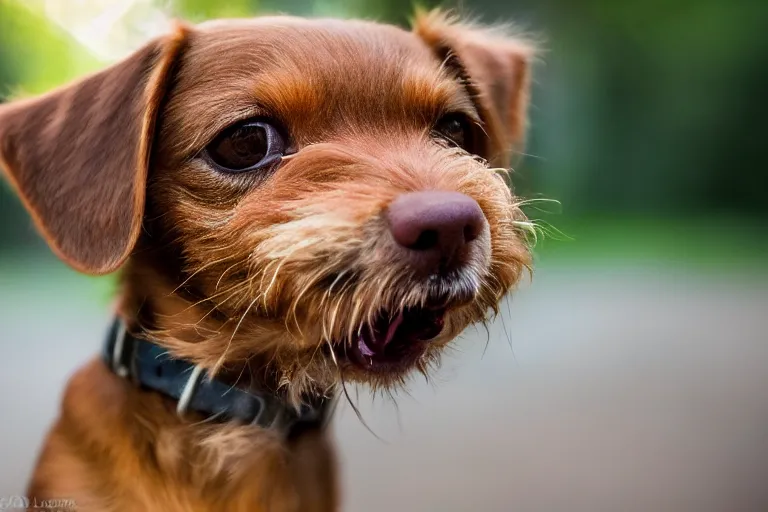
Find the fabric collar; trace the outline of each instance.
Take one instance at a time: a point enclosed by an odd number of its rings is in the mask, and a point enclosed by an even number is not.
[[[162,394],[176,401],[178,415],[183,417],[186,412],[192,411],[203,415],[207,421],[227,422],[232,421],[280,431],[288,438],[308,429],[323,428],[331,417],[335,400],[323,397],[317,399],[313,404],[305,405],[298,411],[275,394],[259,390],[245,389],[227,384],[215,378],[211,379],[203,368],[179,359],[173,359],[165,349],[153,343],[137,338],[128,332],[123,321],[117,317],[109,330],[104,346],[103,357],[106,364],[117,375],[132,381],[142,387]]]

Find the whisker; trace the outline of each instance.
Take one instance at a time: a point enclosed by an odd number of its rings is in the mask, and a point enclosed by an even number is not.
[[[366,422],[363,417],[357,406],[352,401],[347,389],[346,382],[344,378],[343,371],[340,376],[341,384],[342,389],[347,401],[353,410],[358,419],[363,426],[377,439],[385,444],[390,444],[374,432]]]
[[[218,279],[214,288],[214,290],[217,290],[220,285],[222,280],[227,273],[233,268],[240,264],[241,262],[242,261],[237,261],[231,265],[224,270]]]
[[[254,299],[249,305],[241,316],[232,334],[229,339],[224,351],[217,362],[213,367],[211,371],[212,375],[217,373],[224,361],[234,338],[236,335],[243,321],[249,312],[254,303],[259,299]]]

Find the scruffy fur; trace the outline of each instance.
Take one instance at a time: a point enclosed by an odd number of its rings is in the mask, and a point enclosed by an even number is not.
[[[123,267],[118,312],[133,330],[166,347],[173,354],[232,381],[258,382],[297,406],[307,394],[333,395],[341,382],[361,382],[387,389],[403,384],[408,373],[370,374],[334,357],[333,340],[348,340],[380,311],[423,305],[430,292],[399,255],[382,213],[399,194],[423,190],[456,191],[477,201],[488,223],[478,237],[490,249],[471,253],[458,281],[442,285],[450,304],[443,330],[414,369],[426,374],[444,347],[471,323],[485,321],[530,262],[522,228],[526,221],[504,178],[513,148],[520,148],[524,132],[531,47],[521,40],[459,22],[440,12],[418,14],[412,32],[371,22],[303,19],[285,17],[219,21],[193,26],[179,25],[171,35],[155,40],[121,63],[42,97],[0,106],[0,162],[52,249],[75,269],[99,275]],[[313,430],[289,442],[260,428],[179,419],[170,400],[128,384],[97,359],[78,371],[67,386],[60,416],[44,446],[28,494],[36,498],[72,498],[81,511],[156,510],[331,511],[339,508],[333,453],[326,433]],[[199,155],[209,141],[232,122],[258,116],[279,119],[297,149],[271,174],[219,174]],[[473,155],[433,137],[433,124],[447,112],[462,112],[475,121],[479,146]]]

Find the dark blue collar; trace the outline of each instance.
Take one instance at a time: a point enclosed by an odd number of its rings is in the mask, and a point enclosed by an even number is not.
[[[246,390],[209,377],[205,370],[188,362],[172,358],[165,349],[155,344],[135,337],[127,331],[122,320],[118,318],[113,322],[106,339],[103,356],[108,367],[119,376],[130,380],[144,388],[158,392],[176,401],[178,414],[183,417],[188,410],[201,414],[206,420],[219,422],[234,421],[283,432],[287,436],[291,436],[308,429],[325,427],[332,413],[334,400],[323,397],[297,411],[275,394],[256,390]]]

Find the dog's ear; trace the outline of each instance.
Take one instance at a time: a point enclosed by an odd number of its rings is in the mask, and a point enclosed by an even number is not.
[[[118,268],[131,252],[140,232],[144,206],[146,181],[156,118],[170,80],[173,65],[185,41],[186,29],[180,25],[171,35],[153,41],[122,61],[102,71],[37,98],[0,105],[0,168],[4,169],[49,245],[58,256],[77,270],[94,274],[108,273]]]
[[[413,26],[415,34],[425,41],[443,63],[463,81],[478,109],[488,135],[490,147],[486,148],[486,155],[490,161],[498,165],[507,165],[512,151],[523,147],[527,122],[527,109],[529,98],[529,67],[534,54],[534,46],[524,39],[507,36],[496,30],[459,22],[457,18],[439,10],[429,12],[417,11]]]

